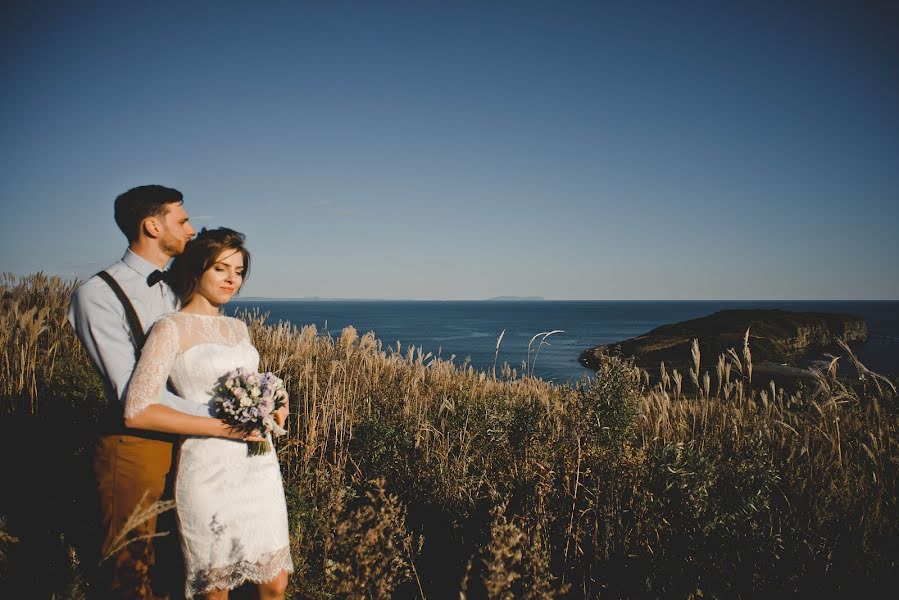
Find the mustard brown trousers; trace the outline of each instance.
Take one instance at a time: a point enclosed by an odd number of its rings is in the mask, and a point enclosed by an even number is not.
[[[134,510],[147,508],[159,500],[171,498],[173,452],[176,445],[169,436],[133,431],[134,435],[102,435],[97,439],[93,461],[93,467],[99,499],[100,533],[104,538],[100,555],[106,557],[101,572],[101,581],[108,597],[120,599],[147,598],[179,598],[184,590],[179,588],[178,578],[183,576],[173,510],[151,516],[127,532],[125,538],[116,541]],[[165,531],[169,531],[165,537],[150,537]]]

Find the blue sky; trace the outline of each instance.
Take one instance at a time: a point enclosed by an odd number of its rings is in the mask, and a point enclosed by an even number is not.
[[[557,299],[898,299],[899,286],[899,13],[886,2],[454,2],[60,3],[15,1],[0,7],[0,156],[5,171],[0,183],[0,270],[23,274],[41,269],[68,277],[86,277],[120,257],[126,242],[111,218],[114,196],[135,185],[157,183],[179,188],[196,226],[228,226],[246,233],[255,264],[243,295],[440,299],[473,299],[504,295],[535,295]]]

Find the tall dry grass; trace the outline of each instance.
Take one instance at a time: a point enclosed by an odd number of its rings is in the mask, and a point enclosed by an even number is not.
[[[21,278],[5,272],[0,278],[0,347],[4,348],[0,367],[0,395],[8,400],[3,404],[4,414],[38,414],[41,408],[38,398],[39,389],[52,378],[58,357],[85,359],[87,355],[73,336],[68,334],[66,320],[67,304],[76,283],[40,273]]]
[[[326,598],[361,594],[370,597],[539,597],[750,596],[766,593],[815,593],[895,583],[897,570],[897,420],[895,383],[865,369],[844,345],[842,356],[814,370],[814,385],[789,394],[773,385],[760,389],[746,333],[743,347],[719,355],[714,372],[700,372],[700,343],[692,345],[693,366],[688,377],[661,364],[657,381],[625,359],[610,356],[593,377],[571,387],[554,385],[530,376],[530,360],[520,374],[507,363],[486,373],[417,348],[389,345],[349,327],[336,336],[322,335],[313,327],[269,322],[259,312],[243,312],[261,357],[260,368],[281,374],[291,395],[291,418],[278,449],[288,498],[296,572],[290,590],[298,597]],[[87,360],[63,319],[72,284],[39,275],[5,279],[3,328],[14,332],[4,337],[3,412],[41,415],[69,389],[98,402],[97,382],[85,367]],[[7,535],[23,538],[12,526]]]

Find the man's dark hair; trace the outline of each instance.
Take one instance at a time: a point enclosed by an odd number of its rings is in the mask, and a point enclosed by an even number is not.
[[[158,185],[146,185],[133,188],[119,195],[115,200],[114,209],[115,221],[130,243],[134,242],[138,237],[141,224],[144,219],[152,217],[162,217],[166,211],[166,205],[172,203],[183,204],[183,195],[179,190]]]
[[[250,266],[250,254],[244,245],[245,235],[229,228],[221,227],[214,229],[203,228],[196,238],[188,242],[183,253],[175,257],[170,268],[170,281],[171,286],[181,300],[182,304],[187,304],[196,291],[198,282],[205,272],[214,265],[218,257],[226,250],[232,250],[242,253],[244,268],[242,278],[244,283],[249,276]]]

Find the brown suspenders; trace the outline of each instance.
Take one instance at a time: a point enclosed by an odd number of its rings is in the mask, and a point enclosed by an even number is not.
[[[97,275],[109,285],[123,306],[135,348],[135,357],[137,361],[147,337],[140,322],[139,318],[130,300],[116,280],[107,271],[101,271]],[[110,403],[103,428],[107,434],[126,435],[171,442],[177,439],[176,435],[146,430],[131,429],[124,427],[121,402]]]
[[[143,329],[138,316],[130,300],[116,280],[106,271],[102,271],[96,274],[107,283],[113,291],[121,303],[124,309],[126,318],[132,334],[133,342],[135,346],[135,356],[139,357],[142,348],[146,340],[146,335]]]

